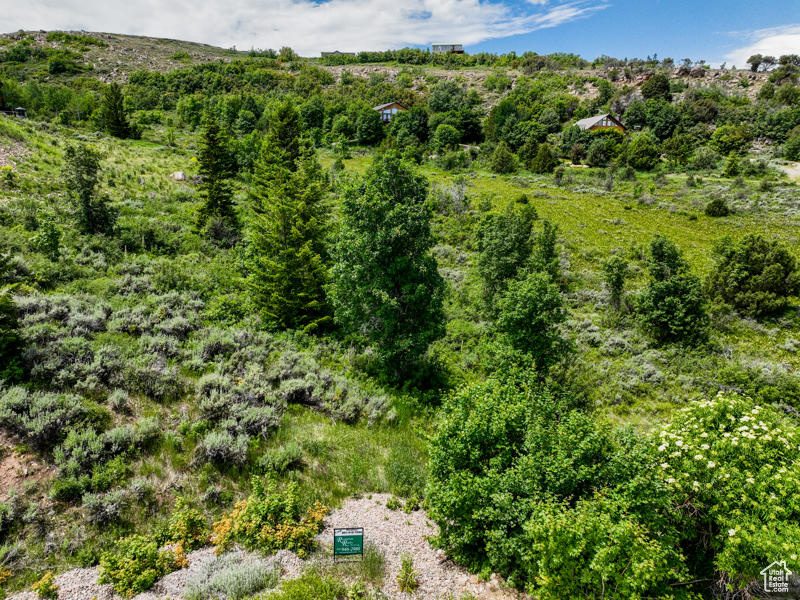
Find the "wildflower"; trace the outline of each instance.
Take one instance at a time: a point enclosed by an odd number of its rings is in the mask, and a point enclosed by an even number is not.
[[[660,463],[662,464],[660,465],[662,469],[667,469],[669,466],[669,464],[665,462],[664,463]]]
[[[736,530],[732,528],[733,529],[729,529],[728,532],[729,536],[732,537],[736,534]]]
[[[714,468],[716,466],[714,462],[713,461],[709,461],[707,464],[707,467],[710,468]]]

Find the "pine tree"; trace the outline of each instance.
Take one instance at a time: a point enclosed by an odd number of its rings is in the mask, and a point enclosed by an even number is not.
[[[115,137],[123,139],[133,137],[133,130],[128,121],[124,107],[124,97],[120,86],[114,82],[105,89],[102,100],[101,109],[101,121],[106,132]]]
[[[228,227],[236,225],[236,216],[229,179],[233,171],[233,166],[228,139],[215,118],[208,116],[206,120],[199,154],[200,172],[202,179],[200,191],[203,202],[198,214],[198,226],[203,227],[211,220],[218,221]]]
[[[296,171],[300,161],[302,128],[302,123],[300,114],[291,99],[280,101],[269,114],[268,121],[268,131],[265,137],[275,158],[279,158],[284,167],[292,171]]]
[[[274,327],[312,331],[325,326],[331,319],[325,299],[325,287],[328,275],[326,261],[325,237],[327,221],[327,208],[325,204],[326,179],[312,148],[300,138],[300,131],[289,126],[294,120],[290,112],[281,108],[272,115],[277,120],[271,131],[282,130],[293,137],[282,139],[276,135],[267,136],[263,143],[260,157],[255,166],[252,196],[254,214],[250,222],[249,267],[249,282],[265,320]],[[292,160],[293,148],[297,148],[296,158]]]
[[[365,176],[345,188],[342,204],[342,223],[334,253],[334,265],[332,271],[331,299],[336,320],[350,332],[363,337],[374,346],[379,359],[395,378],[410,375],[431,342],[444,334],[443,300],[445,284],[437,269],[436,261],[430,252],[434,242],[430,226],[431,210],[426,201],[427,181],[402,162],[397,153],[391,152],[376,158]]]

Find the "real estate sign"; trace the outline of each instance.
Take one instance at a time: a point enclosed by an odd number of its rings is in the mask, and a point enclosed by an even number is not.
[[[363,556],[363,540],[364,532],[363,528],[338,528],[334,530],[334,560],[339,556]]]

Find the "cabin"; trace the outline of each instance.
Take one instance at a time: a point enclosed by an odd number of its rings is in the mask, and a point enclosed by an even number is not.
[[[333,51],[325,51],[321,52],[321,58],[340,56],[356,56],[356,52],[343,52],[337,50]]]
[[[395,115],[399,112],[409,110],[398,102],[391,102],[386,104],[375,106],[374,109],[380,113],[381,120],[385,123],[389,123],[393,117]]]
[[[622,122],[612,115],[610,114],[604,114],[582,119],[576,122],[576,125],[582,130],[587,131],[594,131],[612,129],[619,131],[621,133],[625,133],[626,129]]]
[[[435,44],[432,44],[432,50],[433,54],[464,54],[462,44],[439,43]]]

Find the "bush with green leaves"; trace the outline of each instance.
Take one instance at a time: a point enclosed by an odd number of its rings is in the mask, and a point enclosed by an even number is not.
[[[604,280],[609,293],[611,306],[616,310],[619,310],[622,304],[625,281],[630,274],[628,262],[621,255],[615,255],[606,260],[603,264]]]
[[[562,336],[558,326],[566,317],[560,292],[547,273],[533,272],[520,279],[511,282],[497,305],[496,327],[508,345],[529,359],[540,374],[544,375],[552,365],[558,362],[569,353],[570,346]]]
[[[498,299],[508,287],[509,282],[518,277],[524,269],[529,268],[534,245],[533,225],[538,216],[535,209],[529,205],[518,207],[510,203],[502,213],[490,213],[482,218],[477,233],[477,270],[481,280],[484,304],[489,309],[493,309]]]
[[[118,540],[112,549],[102,553],[100,560],[100,576],[97,582],[113,584],[114,591],[124,597],[129,598],[150,588],[158,579],[182,566],[185,559],[173,550],[161,550],[153,536],[133,535]]]
[[[658,141],[651,135],[645,133],[636,136],[627,147],[626,152],[626,156],[628,163],[635,169],[648,171],[654,169],[660,162],[660,157],[661,153],[658,145]]]
[[[717,128],[713,133],[710,140],[710,145],[723,155],[728,155],[732,153],[743,154],[747,151],[753,138],[753,134],[751,128],[746,124],[738,125],[723,125]]]
[[[299,496],[296,482],[290,482],[284,489],[279,490],[276,481],[271,477],[264,478],[252,477],[251,482],[252,492],[248,498],[239,502],[233,510],[214,523],[212,541],[220,551],[227,549],[234,543],[242,544],[245,548],[270,554],[280,549],[288,549],[303,557],[315,546],[315,537],[322,528],[322,520],[328,509],[317,502],[305,510]]]
[[[719,240],[713,248],[715,266],[707,281],[707,288],[710,294],[728,304],[743,314],[758,318],[781,312],[788,306],[789,298],[800,292],[800,278],[798,274],[796,258],[780,240],[767,238],[759,234],[748,234],[736,241],[728,237]]]
[[[461,132],[450,124],[442,123],[436,129],[433,135],[431,142],[432,147],[438,152],[446,152],[456,148],[461,139]]]
[[[304,573],[298,578],[284,580],[276,591],[262,597],[262,600],[349,600],[348,590],[344,583],[338,578],[329,576],[322,576],[312,570]]]
[[[726,201],[722,198],[715,198],[708,202],[705,208],[705,214],[710,217],[724,217],[730,215],[730,210]]]
[[[730,592],[745,590],[753,582],[761,580],[760,571],[778,556],[797,561],[793,553],[800,544],[800,428],[795,421],[774,408],[759,406],[749,399],[728,393],[722,393],[712,399],[693,402],[689,407],[677,413],[670,423],[656,434],[653,444],[658,446],[658,477],[667,483],[675,505],[687,564],[698,570],[691,576],[717,581]]]
[[[696,345],[707,340],[709,319],[701,281],[690,272],[688,264],[675,244],[661,235],[656,235],[651,242],[648,263],[651,278],[644,290],[639,295],[637,301],[637,311],[646,330],[660,343],[681,343],[689,345]]]
[[[430,476],[426,494],[429,515],[440,527],[436,543],[457,561],[480,573],[500,572],[509,583],[546,598],[601,597],[607,580],[634,594],[622,597],[638,598],[666,592],[674,574],[681,571],[680,554],[674,549],[678,538],[666,516],[669,507],[665,484],[651,475],[652,450],[629,433],[616,435],[589,415],[570,409],[567,401],[557,399],[523,373],[511,371],[458,389],[443,404],[443,417],[431,442]],[[603,525],[619,533],[619,537],[604,534]],[[642,581],[647,563],[654,567]],[[631,573],[631,562],[643,565]],[[603,513],[605,521],[594,518]]]
[[[61,175],[68,195],[74,206],[79,227],[85,233],[92,234],[97,233],[108,234],[113,231],[117,217],[117,211],[111,206],[107,197],[97,191],[101,171],[100,166],[101,154],[94,148],[84,144],[67,144],[64,153],[65,162],[62,168]]]
[[[534,173],[544,174],[553,172],[556,167],[559,164],[548,144],[539,144],[536,154],[530,162],[530,170]]]
[[[66,436],[68,431],[82,424],[88,424],[97,419],[98,411],[89,408],[80,397],[72,394],[60,394],[44,392],[30,392],[21,386],[0,390],[0,426],[20,436],[39,449],[50,449]]]

